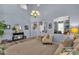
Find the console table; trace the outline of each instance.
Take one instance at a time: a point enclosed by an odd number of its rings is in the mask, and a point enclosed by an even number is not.
[[[18,33],[13,33],[12,39],[13,41],[17,40],[24,39],[24,32],[20,32]]]

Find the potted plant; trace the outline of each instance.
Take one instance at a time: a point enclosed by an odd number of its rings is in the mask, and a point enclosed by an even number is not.
[[[4,34],[4,30],[6,29],[6,25],[4,21],[0,21],[0,36],[2,37]]]

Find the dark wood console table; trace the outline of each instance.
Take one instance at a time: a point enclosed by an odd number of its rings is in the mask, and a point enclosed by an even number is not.
[[[13,33],[12,39],[13,41],[17,40],[24,39],[24,32],[20,32],[18,33]]]

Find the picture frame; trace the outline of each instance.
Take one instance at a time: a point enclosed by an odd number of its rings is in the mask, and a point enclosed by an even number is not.
[[[34,30],[37,28],[37,23],[36,23],[32,24],[33,31]]]
[[[31,26],[33,30],[37,29],[38,25],[37,26],[37,22],[32,22],[32,25]]]
[[[24,26],[25,30],[29,30],[29,29],[28,25],[26,25]]]

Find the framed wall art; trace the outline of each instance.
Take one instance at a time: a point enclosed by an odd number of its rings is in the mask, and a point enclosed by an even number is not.
[[[37,22],[34,22],[32,25],[32,29],[35,30],[37,27]]]
[[[25,30],[29,30],[29,29],[28,25],[26,25],[24,26]]]

